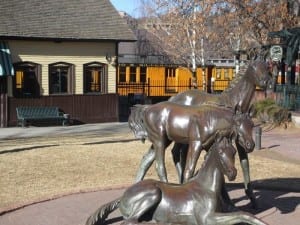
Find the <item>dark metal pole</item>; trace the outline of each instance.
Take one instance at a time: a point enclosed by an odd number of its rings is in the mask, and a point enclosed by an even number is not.
[[[259,126],[255,128],[255,148],[259,150],[261,149],[261,142],[262,128]]]

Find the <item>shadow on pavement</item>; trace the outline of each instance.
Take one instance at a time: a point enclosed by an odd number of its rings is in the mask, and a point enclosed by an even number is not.
[[[300,178],[276,178],[272,179],[267,179],[254,181],[252,182],[255,196],[258,205],[258,209],[253,209],[249,200],[245,194],[237,198],[232,199],[233,203],[237,205],[239,209],[249,212],[253,214],[257,214],[272,208],[275,208],[280,211],[281,214],[287,214],[295,211],[298,205],[300,205],[300,195],[296,196],[290,195],[291,192],[295,192],[300,193]],[[228,191],[234,191],[243,188],[242,182],[237,184],[228,184]],[[242,202],[247,202],[246,204],[242,204]]]
[[[33,150],[39,148],[45,148],[49,147],[60,146],[57,144],[53,144],[49,145],[42,145],[34,146],[23,148],[18,148],[7,150],[0,151],[0,154],[15,153],[25,151]]]

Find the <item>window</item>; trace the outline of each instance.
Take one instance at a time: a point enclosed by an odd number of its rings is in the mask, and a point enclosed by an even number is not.
[[[142,83],[146,83],[146,72],[147,68],[145,67],[140,67],[140,82]]]
[[[41,68],[42,67],[38,64],[30,62],[19,62],[21,63],[16,63],[14,64],[14,68],[15,72],[13,90],[15,98],[16,97],[39,97],[40,95],[40,81],[41,73],[40,75]]]
[[[126,82],[126,66],[120,66],[119,69],[119,82]]]
[[[71,94],[73,93],[74,85],[73,83],[74,79],[74,66],[71,64],[63,62],[57,62],[59,63],[50,64],[49,67],[49,93],[52,94]]]
[[[174,68],[166,67],[165,70],[165,88],[166,92],[172,92],[170,93],[176,92],[177,83],[175,82],[177,82],[176,75],[176,68]]]
[[[229,68],[225,68],[224,71],[224,79],[229,79]]]
[[[131,79],[128,81],[133,82],[135,83],[136,81],[136,67],[130,67],[130,75],[129,79]]]
[[[217,68],[216,69],[216,77],[217,79],[221,79],[221,69]]]
[[[91,62],[93,63],[84,64],[84,93],[104,93],[106,92],[107,82],[106,68],[106,64],[101,63],[97,62]]]

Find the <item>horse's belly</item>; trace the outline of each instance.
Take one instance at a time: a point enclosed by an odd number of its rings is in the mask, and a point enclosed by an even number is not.
[[[182,123],[180,124],[171,124],[169,123],[167,128],[166,131],[167,136],[169,140],[175,141],[177,143],[188,144],[190,138],[189,136],[188,127],[190,126]]]
[[[154,215],[153,219],[156,223],[165,224],[183,224],[196,225],[200,225],[202,224],[198,224],[194,216],[189,215],[175,214],[166,214],[162,215],[162,214],[160,215]]]
[[[165,211],[158,208],[157,209],[153,216],[153,220],[157,222],[157,223],[166,224],[184,224],[195,225],[199,225],[196,220],[194,216],[189,213],[186,214],[182,212],[170,211]]]
[[[170,223],[196,225],[196,221],[194,213],[195,213],[194,208],[194,200],[191,195],[186,195],[186,194],[183,190],[183,193],[179,193],[175,191],[176,192],[172,192],[168,193],[164,192],[163,193],[162,199],[155,211],[153,215],[153,219],[158,222],[163,223]]]
[[[189,138],[187,137],[174,134],[170,135],[168,135],[168,139],[172,141],[175,141],[177,143],[184,144],[188,144],[189,142]]]

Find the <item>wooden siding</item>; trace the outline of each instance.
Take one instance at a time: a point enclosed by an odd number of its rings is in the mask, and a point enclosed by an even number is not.
[[[17,123],[16,111],[16,107],[23,106],[54,106],[58,107],[65,113],[70,115],[71,120],[74,124],[79,123],[94,123],[111,122],[115,122],[119,121],[119,102],[117,94],[105,94],[101,95],[79,95],[45,96],[38,98],[18,98],[8,97],[8,107],[9,112],[8,119],[8,126],[15,126]]]
[[[64,62],[70,63],[75,65],[75,94],[83,94],[83,64],[95,61],[97,61],[108,65],[108,93],[116,93],[116,68],[107,62],[106,57],[106,53],[114,57],[116,45],[112,42],[99,43],[95,42],[61,42],[39,41],[8,41],[11,49],[13,62],[29,61],[37,63],[42,65],[41,84],[41,95],[45,96],[49,95],[48,76],[48,65],[52,63],[63,61]]]

